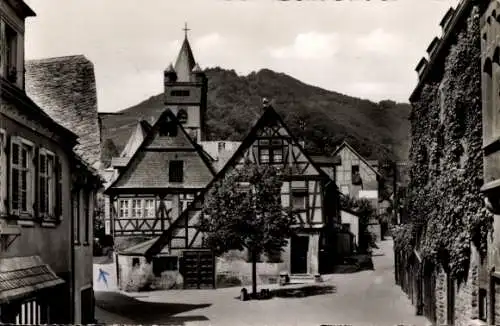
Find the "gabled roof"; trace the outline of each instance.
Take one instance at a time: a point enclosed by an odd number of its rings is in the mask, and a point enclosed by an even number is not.
[[[202,150],[200,146],[193,141],[169,108],[163,112],[149,131],[145,138],[126,165],[123,171],[111,185],[106,189],[105,193],[113,192],[114,189],[159,189],[172,188],[203,189],[212,180],[215,173],[209,160]],[[183,160],[186,164],[187,173],[185,173],[185,180],[181,183],[170,183],[168,179],[169,175],[165,171],[165,163],[172,160]],[[177,137],[158,137],[160,128],[165,121],[169,121],[174,123],[177,129]],[[157,173],[161,171],[164,173]]]
[[[228,171],[238,163],[238,161],[249,147],[254,143],[258,131],[266,125],[270,121],[276,121],[282,125],[291,138],[294,145],[298,147],[309,162],[318,172],[321,176],[330,181],[332,186],[336,186],[328,175],[314,162],[301,145],[299,141],[294,137],[281,117],[270,105],[258,120],[249,133],[238,148],[233,155],[207,186],[180,215],[167,230],[165,230],[146,252],[145,256],[151,256],[155,255],[163,250],[176,224],[183,219],[188,216],[190,209],[196,205],[196,203],[203,199],[213,185],[224,177]]]
[[[132,133],[127,143],[121,153],[119,157],[132,157],[135,152],[143,142],[148,132],[151,130],[152,126],[148,122],[144,120],[138,121],[135,129]]]
[[[95,168],[100,169],[101,141],[97,103],[97,96],[93,63],[82,55],[68,56],[26,61],[26,94],[53,119],[61,125],[77,134],[79,143],[75,148],[75,152],[84,159],[87,163]]]
[[[186,36],[184,40],[177,58],[175,65],[175,70],[177,74],[177,82],[189,82],[191,73],[196,64],[187,36]]]
[[[343,141],[341,145],[334,151],[333,156],[337,155],[340,151],[342,149],[345,147],[346,147],[350,150],[361,160],[373,171],[380,177],[382,177],[382,176],[372,165],[372,164],[356,151],[350,144],[345,141]]]

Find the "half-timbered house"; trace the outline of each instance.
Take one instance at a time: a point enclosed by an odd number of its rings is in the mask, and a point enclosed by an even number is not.
[[[246,276],[238,273],[250,273],[250,268],[239,269],[235,266],[241,266],[246,254],[234,252],[214,260],[209,249],[204,247],[203,235],[197,227],[202,211],[205,195],[212,186],[229,171],[242,167],[244,162],[248,160],[257,164],[271,164],[281,169],[286,176],[286,180],[283,185],[281,201],[284,207],[291,207],[298,217],[295,225],[296,235],[291,238],[281,257],[266,257],[257,270],[264,270],[276,277],[284,270],[292,274],[314,275],[328,271],[335,257],[335,238],[336,228],[339,224],[339,214],[338,193],[334,182],[308,155],[286,126],[281,118],[272,107],[268,107],[235,153],[208,186],[197,196],[195,200],[145,252],[146,259],[151,260],[160,253],[167,253],[171,256],[179,257],[178,272],[182,277],[184,287],[195,288],[215,285],[215,273],[230,273],[244,280]],[[228,260],[228,256],[234,257]]]
[[[207,185],[213,179],[214,173],[210,159],[198,144],[193,141],[171,110],[167,109],[157,120],[131,158],[113,183],[107,188],[106,193],[110,198],[111,233],[115,240],[115,246],[118,251],[118,265],[122,271],[119,275],[119,281],[123,288],[127,282],[127,275],[135,266],[140,267],[140,262],[133,258],[143,255],[135,245],[161,235],[181,213]]]

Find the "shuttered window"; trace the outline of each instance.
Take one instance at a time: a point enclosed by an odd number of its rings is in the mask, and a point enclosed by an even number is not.
[[[10,177],[11,181],[10,188],[10,202],[11,214],[16,215],[32,215],[33,211],[34,195],[34,182],[33,155],[34,148],[32,143],[18,137],[12,137],[11,144],[11,162]]]
[[[40,149],[38,160],[38,207],[40,216],[45,219],[50,219],[54,220],[56,216],[56,203],[55,199],[57,195],[56,193],[55,170],[55,155],[52,153],[44,149]]]

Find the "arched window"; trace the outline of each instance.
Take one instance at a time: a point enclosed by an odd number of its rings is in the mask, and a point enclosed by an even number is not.
[[[186,110],[182,109],[180,109],[177,114],[177,118],[181,124],[183,124],[187,122],[188,118],[188,114]]]

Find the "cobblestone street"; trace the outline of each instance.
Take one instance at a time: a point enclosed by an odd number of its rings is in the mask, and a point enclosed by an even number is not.
[[[424,317],[416,316],[407,296],[394,284],[392,240],[386,240],[379,244],[382,254],[374,257],[375,270],[349,274],[326,275],[322,286],[335,287],[336,292],[297,298],[275,298],[268,300],[243,302],[234,298],[239,294],[240,287],[214,290],[178,290],[131,294],[126,296],[122,294],[111,292],[96,292],[97,306],[96,318],[101,322],[111,323],[116,322],[176,324],[195,325],[326,325],[341,324],[364,325],[391,325],[402,324],[419,326],[429,324]],[[266,288],[275,289],[274,285]]]

